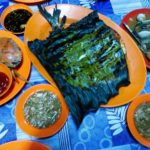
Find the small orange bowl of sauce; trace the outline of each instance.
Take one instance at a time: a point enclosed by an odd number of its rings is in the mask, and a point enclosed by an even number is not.
[[[150,94],[144,94],[137,97],[133,100],[129,106],[127,113],[127,124],[131,133],[136,140],[141,144],[145,146],[150,148],[150,133],[149,129],[150,125],[150,120],[149,116],[150,112]]]
[[[13,79],[12,74],[10,70],[6,65],[2,64],[0,64],[0,97],[1,97],[7,93],[7,92],[10,88],[12,84]]]
[[[6,30],[11,32],[15,34],[23,34],[25,29],[26,24],[30,18],[33,14],[33,13],[32,9],[28,6],[24,4],[14,4],[8,7],[2,12],[1,17],[1,21],[2,27]]]

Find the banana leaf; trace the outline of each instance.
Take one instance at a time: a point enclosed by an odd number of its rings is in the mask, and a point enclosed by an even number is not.
[[[56,13],[56,11],[61,11],[56,8],[54,13],[49,18],[49,14],[46,10],[39,6],[39,9],[41,13],[48,21],[52,26],[53,31],[50,34],[45,40],[41,40],[37,39],[33,41],[27,42],[30,49],[39,60],[43,66],[48,72],[52,78],[53,78],[65,99],[71,113],[74,119],[78,125],[81,123],[84,116],[88,111],[95,111],[99,108],[101,104],[106,104],[110,98],[118,94],[118,91],[121,86],[126,86],[130,84],[128,69],[126,61],[125,55],[121,46],[120,41],[116,36],[116,33],[101,20],[100,20],[98,15],[96,11],[94,11],[87,16],[66,28],[64,30],[63,25],[65,22],[64,18],[60,24],[55,20],[58,20],[60,14]]]

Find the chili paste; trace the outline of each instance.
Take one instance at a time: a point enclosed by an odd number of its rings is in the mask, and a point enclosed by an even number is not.
[[[9,79],[7,75],[5,73],[1,72],[0,73],[0,95],[1,93],[2,95],[3,91],[4,93],[7,88],[9,84]]]
[[[9,13],[6,17],[4,21],[5,28],[10,31],[15,32],[23,32],[25,28],[25,26],[27,22],[32,15],[30,12],[24,9],[17,9],[19,10],[15,10]]]
[[[147,103],[144,103],[138,107],[135,113],[134,120],[135,118],[135,124],[137,129],[142,136],[149,140],[150,140],[150,102],[145,102]]]
[[[58,96],[53,93],[48,91],[38,91],[30,96],[26,102],[24,106],[24,112],[25,118],[28,123],[34,127],[39,128],[45,128],[55,123],[58,119],[61,113],[61,105],[57,97]]]

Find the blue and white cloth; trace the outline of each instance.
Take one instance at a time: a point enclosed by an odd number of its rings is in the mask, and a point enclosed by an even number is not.
[[[63,128],[55,135],[48,138],[41,139],[37,139],[30,136],[24,133],[18,126],[15,119],[14,113],[15,105],[19,97],[30,85],[25,85],[21,92],[9,102],[2,106],[0,106],[0,144],[15,140],[26,139],[40,142],[50,147],[54,150],[149,150],[149,148],[144,147],[135,140],[129,131],[126,121],[126,112],[129,104],[120,107],[112,108],[101,108],[96,112],[87,114],[84,119],[80,127],[77,128],[73,120],[71,115],[68,116],[68,119]],[[97,1],[91,0],[56,0],[42,5],[47,5],[57,3],[66,3],[80,5],[96,10],[112,19],[112,20],[118,24],[120,24],[122,17],[130,11],[135,9],[144,7],[145,8],[150,8],[150,0],[101,0]],[[48,82],[40,75],[36,69],[32,65],[31,74],[29,79],[33,84],[46,83]],[[147,81],[144,89],[141,94],[146,93],[150,93],[150,73],[148,70],[147,75]],[[4,0],[1,0],[0,5],[1,5]],[[36,10],[36,6],[31,6]],[[10,6],[13,3],[9,3]],[[2,28],[0,25],[0,29]]]
[[[8,0],[0,0],[0,15],[4,9],[9,5]]]

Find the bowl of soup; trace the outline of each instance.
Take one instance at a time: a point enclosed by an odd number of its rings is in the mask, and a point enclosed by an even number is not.
[[[141,144],[147,147],[150,147],[150,94],[144,94],[135,98],[129,106],[127,113],[127,123],[130,131],[134,138]]]
[[[38,138],[42,138],[51,136],[56,133],[62,128],[66,121],[69,113],[67,106],[63,97],[58,89],[48,84],[37,84],[27,89],[20,97],[16,105],[16,110],[15,112],[16,116],[16,120],[21,129],[25,132],[30,135]]]

